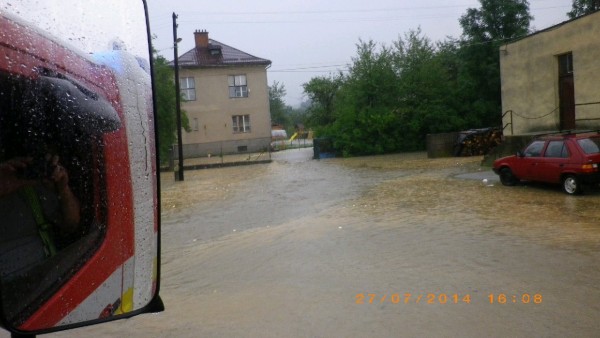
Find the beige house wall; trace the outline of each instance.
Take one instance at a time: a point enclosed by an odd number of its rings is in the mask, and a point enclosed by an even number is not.
[[[500,52],[502,103],[503,112],[512,111],[503,115],[504,135],[521,135],[543,131],[557,131],[560,127],[558,82],[559,78],[558,56],[571,52],[573,56],[573,70],[575,94],[575,110],[576,128],[581,129],[600,129],[600,11],[532,35],[528,37],[501,47]]]
[[[190,132],[183,131],[182,140],[184,147],[184,157],[191,157],[204,156],[208,154],[235,153],[242,149],[249,151],[255,151],[268,148],[271,137],[271,127],[266,66],[248,66],[246,67],[227,67],[180,69],[179,74],[180,78],[193,77],[195,82],[196,92],[196,100],[182,102],[181,107],[186,112],[192,128]],[[228,79],[229,75],[246,75],[248,91],[248,97],[242,98],[230,98]],[[246,133],[234,133],[231,118],[235,115],[250,115],[251,132]]]

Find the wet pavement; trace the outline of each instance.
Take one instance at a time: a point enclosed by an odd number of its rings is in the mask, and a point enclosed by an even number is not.
[[[52,335],[58,337],[115,337],[295,337],[596,337],[600,329],[600,192],[596,190],[582,196],[566,196],[557,186],[529,185],[502,187],[490,169],[479,167],[481,158],[426,159],[426,153],[418,153],[343,159],[311,160],[312,149],[298,149],[272,153],[273,163],[186,172],[185,182],[173,182],[171,177],[163,177],[163,242],[161,294],[167,309],[163,312]]]

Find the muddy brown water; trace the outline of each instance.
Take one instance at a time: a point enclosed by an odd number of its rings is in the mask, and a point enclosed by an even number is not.
[[[490,169],[479,167],[480,158],[427,159],[424,153],[341,159],[311,160],[311,149],[276,152],[270,164],[186,172],[185,182],[173,182],[171,177],[162,177],[163,236],[161,294],[167,311],[101,325],[53,334],[57,337],[115,337],[317,337],[538,337],[595,337],[600,331],[600,191],[594,190],[583,196],[565,196],[558,187],[531,184],[508,188],[491,181],[459,179],[456,175]]]

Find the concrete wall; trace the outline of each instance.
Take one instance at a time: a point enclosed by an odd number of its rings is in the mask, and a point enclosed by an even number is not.
[[[516,136],[533,132],[558,130],[560,126],[558,82],[558,56],[572,51],[576,110],[575,115],[577,129],[600,128],[600,12],[594,13],[540,32],[500,48],[500,56],[502,87],[502,106],[504,112],[511,110],[513,120],[512,131]],[[510,123],[511,113],[504,115],[503,125]],[[504,130],[504,135],[511,135],[511,125]]]
[[[196,89],[196,101],[182,102],[181,108],[186,112],[190,122],[190,126],[194,128],[196,118],[198,122],[198,128],[189,132],[183,131],[184,157],[190,157],[200,153],[220,154],[223,144],[227,149],[223,151],[228,153],[237,151],[238,146],[247,146],[249,151],[268,147],[271,134],[271,125],[268,92],[267,73],[264,66],[250,66],[246,67],[233,67],[186,69],[180,69],[180,77],[194,77]],[[247,98],[229,98],[228,75],[246,75],[249,93]],[[251,133],[234,133],[232,123],[232,115],[250,115]]]
[[[432,158],[449,157],[455,156],[454,152],[455,152],[456,147],[459,134],[458,132],[450,132],[452,133],[430,134],[426,134],[426,142],[427,152],[428,158]]]

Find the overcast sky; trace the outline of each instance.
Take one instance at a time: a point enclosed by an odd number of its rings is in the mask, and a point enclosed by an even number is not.
[[[271,60],[272,64],[268,71],[269,86],[275,81],[284,85],[287,92],[285,99],[287,104],[297,106],[303,99],[302,84],[317,76],[325,76],[345,67],[356,54],[356,46],[360,38],[364,41],[372,40],[376,43],[390,45],[406,32],[420,27],[424,35],[434,41],[441,41],[449,37],[459,38],[462,32],[458,20],[470,8],[480,8],[478,0],[330,0],[326,1],[318,0],[205,1],[189,0],[147,0],[149,9],[151,30],[158,37],[155,41],[155,48],[170,61],[174,58],[172,43],[173,39],[172,12],[178,13],[178,36],[183,39],[179,46],[180,55],[194,47],[193,31],[198,30],[208,30],[210,38],[259,57]],[[531,26],[537,31],[567,20],[566,14],[571,8],[572,0],[530,0],[530,10],[534,18]]]

